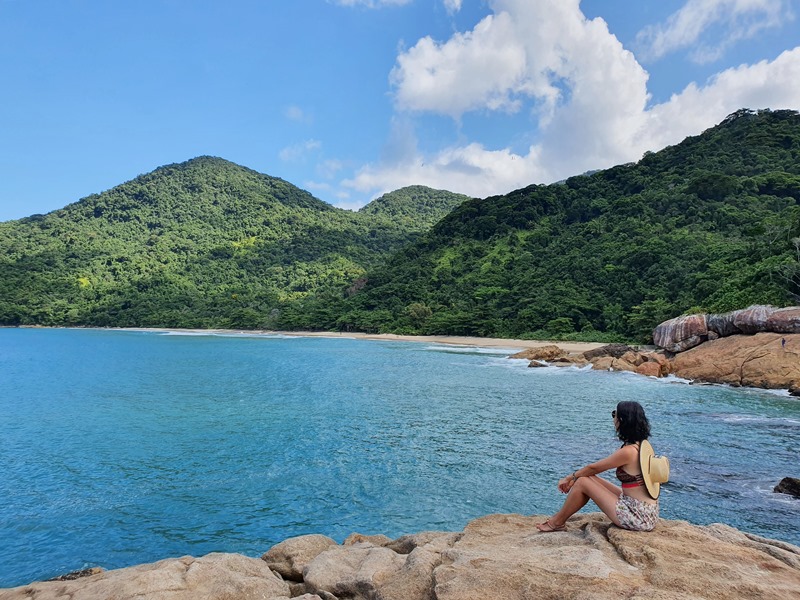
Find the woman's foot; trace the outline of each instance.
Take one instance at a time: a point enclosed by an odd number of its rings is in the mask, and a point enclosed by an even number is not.
[[[551,532],[565,531],[566,529],[565,525],[555,526],[549,519],[543,523],[535,525],[540,532],[548,533]]]

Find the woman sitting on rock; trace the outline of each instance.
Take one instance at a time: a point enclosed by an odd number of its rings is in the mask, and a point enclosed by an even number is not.
[[[560,511],[536,527],[543,532],[564,531],[566,520],[591,500],[619,527],[637,531],[650,531],[656,526],[659,516],[658,496],[660,491],[660,484],[668,480],[669,463],[665,457],[655,457],[651,446],[647,440],[650,434],[650,425],[642,407],[638,402],[622,402],[611,412],[618,437],[623,443],[622,447],[606,458],[579,469],[558,481],[558,490],[568,495]],[[596,475],[616,467],[616,475],[621,484],[620,488]]]

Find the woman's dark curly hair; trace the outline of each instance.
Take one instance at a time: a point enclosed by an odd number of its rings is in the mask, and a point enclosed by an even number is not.
[[[617,404],[616,411],[616,415],[619,422],[617,434],[619,439],[627,444],[635,443],[649,438],[650,434],[650,425],[643,408],[638,402],[632,401],[624,401]]]

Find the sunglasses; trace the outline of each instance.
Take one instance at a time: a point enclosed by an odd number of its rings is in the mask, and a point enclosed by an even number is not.
[[[612,410],[611,413],[612,418],[616,418],[617,415],[616,410]]]

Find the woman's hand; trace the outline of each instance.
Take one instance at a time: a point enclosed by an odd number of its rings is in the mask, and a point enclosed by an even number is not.
[[[559,490],[563,493],[568,493],[574,484],[575,479],[570,475],[563,478],[558,482],[557,486]]]

